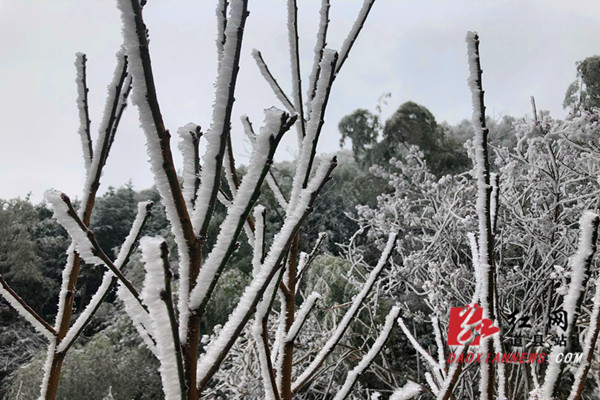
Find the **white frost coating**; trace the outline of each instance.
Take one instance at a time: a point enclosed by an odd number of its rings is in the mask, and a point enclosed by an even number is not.
[[[239,40],[237,32],[241,25],[244,11],[244,2],[240,0],[231,0],[230,13],[227,23],[225,33],[226,39],[219,67],[216,85],[215,101],[213,105],[212,122],[209,130],[206,134],[206,149],[203,159],[201,175],[201,185],[197,194],[197,204],[192,217],[192,223],[197,235],[207,217],[208,209],[213,191],[217,172],[217,156],[221,151],[221,135],[226,134],[226,117],[230,88],[235,72],[235,56]]]
[[[67,250],[67,259],[65,267],[63,270],[61,279],[61,289],[59,293],[59,299],[58,310],[55,321],[55,330],[59,329],[65,308],[67,296],[69,291],[68,288],[69,279],[74,263],[75,251],[75,247],[72,242]]]
[[[343,400],[348,396],[353,386],[359,377],[363,374],[379,353],[390,335],[396,319],[400,312],[400,308],[396,306],[391,309],[391,310],[386,317],[384,327],[371,348],[354,369],[348,373],[345,381],[341,388],[337,393],[333,400]]]
[[[487,201],[487,197],[488,183],[486,183],[486,168],[485,170],[486,157],[484,151],[487,145],[484,140],[484,134],[480,119],[484,112],[481,108],[480,99],[481,90],[477,84],[479,73],[479,68],[478,64],[479,56],[476,46],[478,41],[476,32],[468,32],[466,38],[468,50],[468,59],[470,75],[468,81],[472,96],[472,105],[473,109],[472,122],[475,134],[473,142],[473,146],[475,150],[475,173],[477,181],[477,194],[476,207],[479,223],[478,246],[479,261],[476,275],[479,279],[478,286],[480,300],[480,304],[483,308],[484,318],[489,318],[489,309],[487,287],[488,289],[488,274],[491,267],[488,262],[489,258],[488,249],[488,238],[487,233],[490,222],[489,217],[489,205]]]
[[[104,297],[110,288],[115,276],[112,271],[108,270],[104,275],[101,284],[82,313],[78,317],[76,321],[71,327],[57,348],[57,352],[63,352],[71,343],[77,334],[90,317],[90,315],[102,301]],[[121,247],[114,265],[120,270],[123,266],[124,262],[140,231],[147,213],[149,202],[140,202],[138,205],[138,211],[129,233]],[[144,317],[149,318],[147,313],[132,296],[128,289],[122,286],[119,280],[119,288],[118,295],[125,303],[125,309],[136,325],[136,321]],[[125,302],[124,298],[134,302],[137,307],[132,307],[132,305]],[[144,326],[150,327],[148,318],[148,323]],[[133,310],[133,315],[129,312]]]
[[[123,302],[125,311],[131,319],[134,326],[142,338],[147,347],[158,357],[158,352],[154,343],[151,338],[150,333],[152,331],[152,322],[148,313],[139,303],[119,279],[117,294],[118,298]],[[138,212],[129,234],[122,245],[114,265],[121,269],[126,257],[141,229],[148,209],[149,202],[140,202],[138,205]]]
[[[305,118],[302,111],[302,80],[300,74],[300,67],[298,43],[297,5],[296,0],[287,0],[287,15],[288,37],[288,43],[290,60],[292,84],[292,99],[295,109],[298,110],[299,117],[296,121],[295,125],[297,129],[298,146],[302,143],[302,139],[304,134],[303,130],[303,123],[302,119]]]
[[[426,381],[430,388],[433,394],[437,396],[439,392],[439,388],[438,384],[431,374],[430,372],[425,372],[425,377]],[[441,383],[443,384],[443,380]]]
[[[574,381],[572,385],[571,393],[568,400],[574,400],[576,396],[578,387],[589,370],[590,366],[588,358],[594,350],[596,345],[597,337],[594,337],[595,333],[598,329],[598,323],[600,316],[600,279],[596,279],[595,294],[593,300],[593,308],[583,347],[582,356],[582,360],[574,374]]]
[[[322,298],[321,294],[316,292],[312,292],[309,296],[303,303],[300,308],[294,320],[294,322],[287,333],[286,342],[290,342],[294,341],[313,307],[315,306],[316,302]]]
[[[297,266],[298,272],[297,276],[298,275],[301,275],[304,268],[306,268],[307,261],[308,259],[308,255],[307,253],[302,251],[299,255],[298,268]]]
[[[306,109],[306,114],[310,115],[311,102],[313,98],[313,93],[319,74],[319,66],[321,59],[323,50],[326,45],[326,38],[329,19],[330,0],[322,0],[319,14],[320,18],[319,26],[316,37],[317,38],[314,49],[314,56],[313,67],[309,79]]]
[[[255,205],[253,215],[255,223],[255,239],[253,249],[252,265],[253,269],[253,276],[255,276],[259,271],[262,260],[264,250],[263,243],[264,245],[265,222],[265,214],[266,210],[264,206],[260,205]]]
[[[258,328],[258,325],[261,325],[260,321],[256,318],[252,332],[257,348],[259,356],[259,360],[264,391],[265,393],[265,400],[275,400],[276,398],[273,388],[271,384],[271,377],[269,369],[268,358],[267,351],[264,343],[262,339],[262,326]]]
[[[278,203],[283,210],[287,210],[288,204],[283,194],[274,177],[272,170],[270,169],[266,177],[266,181],[273,193]],[[253,147],[256,141],[256,136],[253,131],[248,117],[244,114],[241,118],[242,126]]]
[[[572,261],[571,281],[569,287],[569,292],[564,300],[563,309],[568,313],[569,326],[574,319],[578,300],[580,296],[581,292],[585,290],[586,272],[586,261],[594,252],[593,248],[594,243],[592,242],[595,228],[594,220],[600,217],[591,211],[586,211],[581,218],[579,222],[581,229],[578,250]]]
[[[269,310],[269,306],[275,290],[277,290],[279,281],[276,278],[272,279],[264,293],[262,298],[257,307],[252,328],[252,333],[258,349],[259,355],[259,360],[263,385],[265,392],[266,400],[272,400],[276,398],[271,382],[270,369],[269,371],[270,366],[266,349],[265,345],[262,338],[263,330],[262,320],[267,316]]]
[[[193,210],[193,201],[195,194],[195,186],[197,178],[196,171],[196,149],[193,136],[198,128],[198,125],[193,123],[189,123],[178,129],[177,133],[181,139],[178,145],[183,157],[183,176],[182,193],[188,210]]]
[[[271,355],[273,362],[273,367],[275,372],[276,382],[276,386],[280,392],[282,388],[283,368],[283,361],[285,341],[286,331],[287,308],[285,307],[286,301],[283,291],[279,288],[278,292],[280,307],[280,312],[278,318],[278,327],[275,334],[275,340],[273,344],[273,350]]]
[[[87,172],[81,203],[82,207],[78,210],[78,214],[82,219],[84,210],[92,190],[92,186],[101,167],[102,158],[102,150],[111,133],[108,128],[111,118],[113,106],[116,100],[118,104],[122,104],[126,100],[121,96],[116,99],[118,85],[123,71],[125,60],[125,53],[122,47],[116,54],[117,61],[112,80],[107,89],[107,95],[103,115],[98,130],[98,137],[93,152],[93,158],[90,167]]]
[[[248,116],[244,114],[240,118],[243,128],[244,132],[252,144],[254,144],[256,137],[256,135],[253,130],[252,125],[250,121]]]
[[[275,180],[275,179],[271,171],[270,170],[266,177],[267,182],[274,195],[275,198],[282,209],[287,210],[288,206],[288,204],[280,188]]]
[[[226,146],[223,157],[224,170],[227,183],[230,189],[233,198],[236,196],[237,190],[233,175],[232,162],[230,155],[230,150],[233,151],[232,149],[229,149],[229,143],[226,143]]]
[[[257,346],[259,354],[259,360],[263,385],[265,393],[265,400],[273,400],[277,398],[271,383],[271,374],[267,351],[262,337],[263,333],[263,327],[262,323],[263,319],[267,317],[271,300],[275,290],[277,290],[278,284],[278,279],[272,279],[264,293],[262,298],[257,307],[252,328],[252,334]],[[255,211],[255,217],[259,218],[259,213]],[[256,276],[257,270],[253,272],[253,276]],[[257,224],[257,233],[258,231],[258,222]],[[260,220],[256,218],[257,222]]]
[[[88,113],[86,110],[86,101],[87,97],[86,88],[84,87],[85,67],[85,54],[78,52],[76,55],[75,65],[76,69],[76,81],[78,93],[76,101],[79,114],[80,128],[77,130],[81,140],[85,168],[87,172],[90,168],[92,156],[90,153],[90,148],[88,126]]]
[[[397,390],[390,396],[390,400],[409,400],[419,395],[423,391],[422,386],[414,382],[410,381],[401,388]]]
[[[478,217],[478,262],[476,266],[477,270],[475,274],[478,280],[476,290],[480,304],[483,309],[483,318],[490,318],[491,301],[493,294],[489,292],[490,276],[492,266],[489,250],[493,245],[487,232],[491,232],[491,214],[489,198],[487,195],[489,187],[489,173],[486,167],[488,162],[486,152],[487,144],[485,140],[484,125],[484,110],[481,106],[482,89],[479,79],[480,72],[477,34],[473,32],[468,32],[466,38],[468,50],[469,77],[468,82],[471,91],[473,112],[472,117],[472,125],[474,129],[473,145],[475,153],[475,177],[477,181],[477,189],[476,210]],[[479,393],[487,393],[489,387],[491,367],[489,364],[483,363],[480,367]],[[480,351],[485,354],[491,349],[491,338],[481,340]]]
[[[16,310],[18,314],[24,318],[41,334],[51,340],[54,338],[54,334],[50,331],[41,323],[10,294],[4,287],[0,285],[0,295]]]
[[[48,346],[46,360],[43,367],[44,372],[42,380],[40,387],[40,396],[37,400],[44,400],[44,398],[48,388],[49,380],[52,367],[52,362],[55,351],[56,345],[56,339],[52,337]],[[61,321],[57,317],[57,321]]]
[[[296,380],[293,385],[293,392],[308,378],[310,377],[319,366],[320,360],[327,356],[332,351],[334,347],[339,341],[350,323],[362,305],[364,300],[373,286],[382,269],[386,265],[396,242],[397,232],[389,233],[389,238],[386,245],[376,266],[370,273],[362,289],[354,298],[352,304],[336,328],[334,332],[312,362]]]
[[[306,129],[306,134],[302,142],[296,166],[296,170],[292,184],[292,189],[288,206],[287,211],[295,209],[298,197],[298,193],[302,190],[302,186],[306,175],[307,175],[311,157],[316,141],[321,118],[314,117],[311,113]],[[331,73],[332,64],[336,56],[336,52],[326,48],[323,53],[323,57],[320,65],[321,71],[317,85],[317,90],[311,106],[312,113],[319,113],[324,107],[327,96]]]
[[[347,37],[342,45],[340,52],[340,58],[341,62],[336,69],[336,73],[339,71],[344,61],[347,57],[350,51],[355,39],[358,35],[364,23],[373,4],[375,0],[364,0],[363,4],[355,21]]]
[[[404,333],[407,337],[411,343],[414,349],[417,350],[430,365],[434,369],[440,369],[441,367],[439,363],[435,361],[431,355],[426,351],[423,348],[414,337],[410,332],[410,331],[406,326],[402,318],[398,318],[398,323]]]
[[[494,222],[496,218],[497,199],[498,193],[499,188],[498,188],[496,179],[497,175],[496,173],[490,173],[490,182],[492,190],[490,197],[490,225],[493,233],[495,229]]]
[[[497,400],[506,400],[508,399],[506,395],[507,392],[506,387],[506,368],[504,363],[498,363],[496,370],[498,382],[498,391]],[[500,335],[493,335],[493,345],[495,353],[502,353],[502,344],[500,339]]]
[[[57,348],[57,352],[63,352],[74,339],[76,334],[82,327],[89,317],[89,316],[103,299],[105,294],[109,289],[113,281],[113,274],[109,269],[104,275],[101,284],[81,315],[80,315],[76,321],[70,328],[63,340],[62,339]]]
[[[252,49],[252,55],[255,60],[260,71],[264,78],[267,82],[278,99],[286,108],[292,115],[296,113],[294,106],[283,92],[281,88],[271,75],[260,53],[257,49]]]
[[[244,213],[251,201],[263,171],[269,159],[269,155],[273,138],[277,135],[281,127],[283,111],[272,108],[266,111],[265,123],[258,136],[250,160],[247,173],[241,183],[237,193],[231,205],[227,210],[227,214],[220,228],[215,245],[207,257],[197,278],[195,287],[190,294],[189,303],[189,310],[196,310],[204,300],[211,283],[215,277],[222,262],[236,237],[235,233]]]
[[[217,25],[217,35],[216,42],[218,62],[220,63],[223,54],[223,50],[225,35],[225,28],[227,23],[226,18],[227,4],[227,0],[218,0],[216,9]]]
[[[438,400],[442,400],[444,396],[449,389],[452,381],[457,372],[458,367],[462,364],[457,362],[458,363],[453,363],[448,372],[445,380],[439,389],[436,399]],[[462,354],[466,351],[468,344],[458,347],[456,354]]]
[[[567,314],[567,330],[562,332],[560,328],[558,333],[568,335],[575,321],[575,315],[578,299],[581,293],[585,290],[586,274],[586,260],[594,253],[592,240],[596,226],[594,220],[598,218],[598,215],[590,211],[586,211],[582,216],[579,222],[581,229],[579,241],[578,250],[571,262],[572,266],[571,279],[568,292],[563,303],[563,309]],[[567,346],[553,346],[549,357],[548,366],[542,388],[543,398],[551,398],[556,384],[561,371],[561,365],[556,359],[557,355],[564,352]]]
[[[138,208],[137,213],[131,228],[119,251],[119,252],[115,261],[115,265],[120,268],[122,267],[128,254],[133,246],[135,241],[141,230],[145,218],[149,211],[149,207],[152,202],[150,201],[138,202]]]
[[[438,352],[438,362],[442,370],[445,370],[446,366],[446,362],[444,352],[444,347],[443,340],[441,332],[439,328],[439,320],[435,315],[432,319],[432,324],[435,336],[437,350]]]
[[[147,152],[149,156],[151,168],[154,177],[154,181],[161,196],[162,202],[165,208],[167,218],[170,222],[177,246],[180,270],[189,266],[189,250],[183,234],[183,229],[180,222],[167,176],[163,168],[163,161],[157,127],[155,125],[151,110],[147,100],[147,89],[145,80],[144,71],[139,51],[140,44],[136,32],[135,17],[130,0],[118,0],[118,6],[121,11],[121,17],[123,28],[124,44],[128,58],[130,74],[133,78],[132,102],[138,107],[140,123],[146,137]],[[187,326],[189,315],[187,307],[179,308],[180,325],[179,330],[181,343],[185,344],[187,336]],[[181,273],[179,284],[179,298],[185,298],[189,291],[189,282],[187,278],[188,274]],[[185,304],[184,300],[178,304]]]
[[[123,69],[125,60],[123,49],[121,49],[116,53],[117,63],[112,81],[108,88],[108,94],[103,117],[100,126],[99,133],[94,151],[94,156],[87,171],[86,176],[81,203],[82,205],[78,211],[79,218],[82,218],[88,201],[92,191],[92,185],[100,168],[101,154],[102,148],[107,138],[107,129],[110,113],[110,109],[114,101],[114,97],[116,93],[116,87]],[[75,246],[73,242],[67,250],[67,261],[62,273],[62,279],[61,290],[59,294],[59,299],[58,310],[55,321],[55,330],[59,329],[64,314],[68,292],[68,285],[75,258]],[[56,344],[49,346],[45,373],[41,387],[41,396],[45,396],[49,378],[50,369]],[[119,99],[120,105],[126,99]]]
[[[283,343],[285,336],[285,313],[283,305],[285,303],[284,299],[283,294],[279,289],[277,294],[280,300],[280,312],[278,317],[278,321],[277,328],[275,333],[275,337],[271,353],[271,360],[274,365],[278,364],[277,363],[277,356],[279,355],[279,351],[281,347],[280,343]]]
[[[54,214],[54,218],[65,228],[71,237],[75,245],[75,249],[77,252],[85,262],[97,265],[104,265],[104,262],[94,254],[93,246],[86,234],[74,219],[68,213],[69,210],[66,204],[61,197],[62,192],[51,189],[45,192],[44,195],[45,199],[51,204]]]
[[[275,236],[268,254],[258,274],[246,288],[233,312],[229,316],[228,320],[216,337],[210,344],[198,362],[197,375],[199,383],[207,375],[212,366],[216,363],[218,355],[224,350],[230,340],[235,337],[235,332],[250,312],[262,288],[266,287],[287,244],[311,203],[311,199],[327,176],[332,160],[325,160],[319,167],[315,175],[307,187],[300,195],[300,199],[294,212],[288,214],[280,230]]]
[[[181,399],[181,395],[178,372],[178,367],[170,320],[165,302],[160,297],[165,288],[165,278],[160,246],[165,241],[160,238],[143,237],[140,241],[140,245],[142,252],[142,258],[146,271],[143,290],[141,296],[149,311],[152,322],[154,336],[156,340],[158,357],[160,364],[160,372],[165,399],[170,400]]]
[[[479,300],[480,288],[481,279],[479,275],[480,271],[479,264],[479,252],[477,242],[474,234],[470,232],[467,235],[469,242],[472,258],[472,262],[474,271],[475,279],[475,289],[473,297],[475,303]]]

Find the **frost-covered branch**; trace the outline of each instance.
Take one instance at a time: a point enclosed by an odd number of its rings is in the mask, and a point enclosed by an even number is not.
[[[354,298],[350,307],[336,328],[334,332],[312,362],[297,378],[292,387],[293,392],[296,393],[304,387],[310,380],[323,364],[341,339],[346,331],[350,323],[357,313],[366,297],[374,285],[377,278],[390,258],[396,242],[397,237],[397,233],[391,233],[389,237],[386,245],[375,268],[371,272],[361,290]]]
[[[500,188],[500,178],[498,174],[491,174],[490,178],[491,178],[490,216],[491,231],[493,235],[496,233],[498,216],[498,212],[500,204],[499,200]]]
[[[278,99],[286,108],[291,114],[295,114],[296,110],[294,106],[289,99],[275,78],[270,71],[264,60],[260,51],[254,49],[252,52],[253,59],[254,58],[261,73],[271,88]]]
[[[421,346],[405,324],[403,318],[398,318],[398,323],[402,330],[409,340],[415,350],[425,359],[432,369],[440,369],[442,368],[440,364],[434,360],[432,356]]]
[[[163,240],[160,244],[160,257],[163,265],[164,283],[164,290],[160,294],[161,299],[165,304],[167,311],[173,344],[173,349],[177,363],[177,369],[182,399],[185,399],[186,385],[183,367],[183,360],[181,352],[181,347],[179,338],[178,327],[173,299],[171,283],[173,275],[168,258],[169,252],[167,243]]]
[[[495,273],[493,258],[494,240],[492,230],[493,211],[491,207],[490,167],[489,163],[487,141],[489,131],[486,126],[485,115],[484,92],[482,86],[482,72],[480,63],[478,34],[469,31],[466,38],[468,53],[468,59],[470,75],[468,81],[472,96],[472,104],[473,110],[472,123],[475,133],[473,143],[475,154],[475,175],[477,182],[477,193],[476,208],[478,219],[478,243],[479,257],[477,277],[479,278],[478,287],[481,305],[483,309],[483,317],[493,320],[495,319],[494,289]],[[481,373],[480,386],[480,392],[486,396],[485,398],[491,400],[494,394],[493,383],[493,364],[487,363],[482,363],[480,369]],[[486,354],[491,348],[491,339],[482,339],[481,349]]]
[[[268,318],[268,314],[280,279],[273,279],[269,284],[257,306],[252,329],[252,333],[259,355],[259,361],[265,396],[265,400],[279,400],[280,397],[276,382],[269,349],[268,333],[267,328]],[[263,206],[259,205],[254,208],[254,219],[256,224],[254,245],[252,261],[253,273],[253,278],[257,275],[261,268],[265,256],[266,210]]]
[[[227,23],[227,10],[229,3],[227,0],[218,0],[216,9],[217,23],[217,37],[216,41],[217,49],[217,58],[219,62],[221,61],[223,54],[224,47],[226,39],[225,31]]]
[[[316,302],[322,298],[320,294],[316,292],[312,292],[306,299],[303,303],[294,319],[294,322],[288,331],[285,340],[287,342],[294,342],[302,327],[309,315],[311,311],[316,304]]]
[[[303,253],[300,254],[300,258],[298,266],[296,289],[298,291],[300,287],[301,280],[310,266],[314,260],[317,252],[327,235],[325,232],[320,232],[313,248],[309,254]]]
[[[4,279],[2,275],[0,275],[0,295],[17,311],[19,315],[26,319],[38,332],[50,339],[53,340],[57,333],[55,329],[51,326],[28,305],[8,284]]]
[[[354,44],[359,34],[362,29],[375,0],[365,0],[354,23],[350,31],[341,48],[340,53],[339,61],[336,67],[335,71],[335,75],[337,75],[349,55],[350,51]]]
[[[201,244],[196,235],[192,224],[189,210],[181,188],[173,160],[170,144],[170,134],[165,126],[158,100],[150,57],[147,28],[144,22],[140,5],[137,0],[118,0],[118,6],[121,11],[121,17],[123,28],[124,44],[131,67],[131,73],[133,77],[133,103],[137,105],[139,112],[139,119],[146,138],[147,150],[150,157],[150,164],[156,186],[160,195],[177,244],[180,271],[179,310],[181,320],[180,334],[183,344],[187,337],[187,310],[185,306],[189,289],[190,266],[194,271],[199,268],[201,257]]]
[[[418,396],[423,390],[422,386],[414,382],[409,381],[406,385],[401,388],[394,391],[392,395],[390,396],[390,400],[409,400]]]
[[[77,99],[77,104],[79,115],[80,126],[78,131],[81,141],[85,168],[88,172],[93,159],[92,138],[91,140],[89,111],[88,100],[88,94],[89,90],[87,86],[86,66],[87,58],[85,54],[81,53],[76,53],[76,59],[75,64],[77,73],[76,76],[76,81],[78,94]]]
[[[71,327],[61,342],[57,347],[56,352],[66,352],[80,335],[89,323],[117,280],[117,278],[109,269],[104,275],[101,283],[99,287],[84,310]],[[140,236],[143,228],[150,214],[153,202],[149,201],[147,202],[142,202],[138,204],[138,212],[129,233],[121,247],[118,256],[114,263],[116,267],[120,270],[126,265],[135,247],[134,247]],[[140,307],[140,304],[136,302],[129,292],[124,296],[122,291],[117,291],[118,294],[126,305],[125,308],[129,315],[135,314],[135,319],[143,318],[140,314],[147,314],[147,311]],[[132,301],[136,303],[135,311],[131,310],[125,298],[128,295]],[[153,348],[154,342],[149,348]]]
[[[386,317],[384,326],[371,348],[354,369],[348,373],[345,381],[341,388],[337,393],[333,400],[343,400],[348,397],[353,386],[357,380],[367,369],[374,360],[377,355],[382,349],[390,335],[396,319],[400,312],[400,307],[393,307]]]
[[[311,114],[310,106],[311,102],[315,95],[317,82],[320,72],[320,64],[323,54],[323,52],[327,44],[327,33],[329,22],[329,18],[330,0],[321,0],[321,6],[319,14],[319,28],[316,36],[317,38],[314,49],[314,56],[313,67],[309,78],[308,91],[306,101],[307,116]]]
[[[328,181],[331,171],[336,165],[335,156],[333,159],[324,161],[307,187],[302,192],[295,211],[288,214],[281,229],[274,238],[270,249],[258,274],[246,288],[235,309],[230,315],[228,320],[217,336],[208,347],[198,363],[197,377],[199,390],[205,387],[208,382],[217,370],[246,323],[252,314],[252,310],[257,304],[275,274],[280,267],[288,249],[301,224],[308,214],[314,201],[324,184]]]
[[[199,144],[202,134],[200,126],[193,123],[189,123],[178,129],[178,134],[181,139],[179,143],[179,148],[183,157],[183,164],[182,179],[183,177],[182,190],[183,194],[188,210],[193,209],[195,202],[195,198],[200,182],[199,171],[200,173],[199,154]]]
[[[292,184],[292,190],[288,206],[288,210],[293,210],[296,206],[296,202],[299,197],[300,192],[306,185],[310,175],[319,137],[324,121],[324,116],[333,80],[333,75],[338,56],[337,52],[325,49],[321,63],[321,73],[317,86],[317,91],[311,107],[312,111],[306,128],[306,133],[302,140],[300,151],[296,165],[296,169]]]
[[[67,230],[73,241],[75,249],[82,259],[91,264],[98,265],[105,265],[121,282],[139,302],[139,295],[136,289],[104,252],[100,247],[92,231],[87,228],[74,209],[69,198],[66,194],[53,190],[48,190],[45,194],[45,198],[52,206],[54,213],[54,218]]]
[[[235,247],[235,242],[260,192],[260,187],[269,167],[276,148],[283,135],[295,121],[295,117],[290,117],[283,111],[272,109],[266,111],[265,125],[257,139],[248,168],[248,172],[245,176],[222,224],[215,244],[204,263],[194,287],[189,298],[189,310],[196,310],[201,315],[219,278],[221,272]]]
[[[288,202],[278,182],[273,173],[272,168],[269,168],[268,175],[266,176],[266,180],[269,187],[273,193],[278,203],[282,209],[286,210],[288,206]],[[253,146],[256,142],[256,135],[253,130],[252,125],[248,117],[245,114],[241,119],[244,130],[245,133],[250,140]]]
[[[103,116],[100,124],[98,136],[94,149],[91,162],[86,174],[81,205],[78,214],[84,224],[89,225],[90,220],[100,182],[100,178],[119,124],[121,116],[126,106],[127,98],[131,85],[131,78],[128,73],[128,63],[123,51],[119,50],[116,55],[117,62],[112,81],[108,87],[108,93]],[[67,260],[61,276],[62,283],[58,298],[58,307],[54,328],[57,332],[56,341],[52,341],[48,350],[40,392],[40,397],[49,400],[55,399],[62,365],[65,354],[56,352],[57,346],[65,336],[69,329],[73,312],[74,295],[76,288],[81,262],[79,255],[75,251],[75,245],[71,244],[67,252]]]
[[[549,356],[549,364],[545,376],[542,391],[544,398],[551,398],[553,395],[560,380],[560,376],[564,366],[556,360],[557,355],[569,349],[572,345],[572,336],[575,330],[576,314],[581,305],[585,291],[585,287],[589,276],[591,262],[596,250],[596,243],[598,235],[598,226],[600,222],[600,217],[595,213],[588,211],[581,217],[580,224],[581,229],[578,250],[572,261],[572,265],[571,280],[568,292],[564,299],[563,308],[567,315],[567,328],[563,333],[567,339],[567,346],[562,346],[558,345],[553,347]]]
[[[590,318],[590,323],[587,329],[587,332],[583,346],[582,356],[582,360],[574,374],[574,380],[572,386],[571,393],[567,400],[579,400],[584,388],[585,382],[593,360],[597,341],[600,331],[600,280],[596,280],[595,294],[593,300],[593,309]]]
[[[201,176],[201,183],[197,196],[197,205],[192,216],[193,225],[196,233],[202,236],[206,234],[215,203],[221,177],[221,168],[227,139],[231,123],[231,116],[233,105],[244,28],[247,15],[247,0],[232,0],[230,4],[230,14],[225,29],[225,42],[221,59],[219,65],[216,86],[215,101],[213,107],[212,121],[209,130],[205,136],[207,144],[207,149],[203,157]]]
[[[448,400],[453,398],[453,390],[457,382],[461,372],[463,368],[463,363],[457,362],[453,363],[448,372],[446,378],[441,386],[437,395],[437,400]],[[464,357],[464,355],[468,350],[470,344],[463,344],[456,353],[457,354]],[[482,396],[484,395],[482,392]]]
[[[288,38],[288,44],[291,66],[292,88],[292,95],[294,107],[299,116],[296,122],[298,141],[300,145],[305,134],[305,117],[303,108],[302,93],[302,82],[300,68],[299,43],[298,33],[297,8],[297,0],[287,0],[287,16]]]
[[[233,148],[231,138],[231,133],[229,132],[227,139],[226,147],[224,155],[224,169],[225,177],[229,187],[232,197],[235,197],[240,184],[235,165],[235,161],[233,152]]]
[[[174,312],[170,296],[170,270],[166,275],[164,270],[168,270],[168,262],[166,258],[168,254],[166,244],[162,238],[143,237],[139,243],[142,250],[142,258],[146,271],[146,275],[142,292],[143,301],[147,305],[152,322],[153,333],[157,344],[157,353],[160,364],[159,370],[166,400],[186,399],[186,391],[181,353],[178,341],[178,330],[173,321]],[[171,303],[169,311],[169,302]]]

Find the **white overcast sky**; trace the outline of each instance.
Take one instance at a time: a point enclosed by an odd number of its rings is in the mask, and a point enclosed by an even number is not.
[[[357,108],[373,109],[382,93],[393,93],[383,116],[391,114],[400,104],[411,99],[429,108],[438,120],[453,124],[470,117],[470,98],[466,84],[467,72],[465,35],[468,30],[479,31],[488,113],[493,116],[509,115],[522,116],[530,112],[530,96],[535,95],[538,107],[561,119],[565,114],[561,106],[566,87],[575,79],[575,62],[600,52],[600,3],[596,0],[433,1],[377,0],[362,33],[333,88],[320,145],[320,152],[335,152],[339,146],[338,121]],[[97,128],[115,61],[114,55],[121,43],[120,17],[112,0],[0,0],[0,198],[23,197],[31,191],[34,202],[41,200],[44,190],[52,187],[79,198],[84,177],[75,104],[74,54],[79,51],[87,53],[92,127]],[[214,1],[205,0],[149,0],[145,11],[158,94],[166,124],[172,133],[190,121],[209,128],[216,65]],[[262,122],[262,110],[273,105],[280,106],[262,79],[250,55],[252,48],[259,49],[287,92],[290,86],[284,0],[250,0],[234,114],[233,131],[237,159],[246,162],[251,149],[240,130],[239,115],[248,114],[256,127]],[[135,107],[126,111],[102,180],[103,187],[120,186],[131,179],[136,190],[153,185]],[[320,0],[298,0],[303,75],[310,73]],[[332,0],[328,46],[338,50],[363,0]],[[295,155],[294,139],[282,142],[278,159],[291,158]]]

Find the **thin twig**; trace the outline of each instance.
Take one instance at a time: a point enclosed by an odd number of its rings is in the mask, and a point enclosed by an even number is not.
[[[187,386],[185,381],[185,377],[183,363],[182,351],[178,333],[179,329],[174,308],[171,284],[172,277],[173,275],[168,258],[169,252],[167,243],[163,241],[160,247],[164,273],[164,292],[161,292],[161,297],[167,309],[174,345],[174,349],[177,362],[177,367],[182,400],[186,400]]]

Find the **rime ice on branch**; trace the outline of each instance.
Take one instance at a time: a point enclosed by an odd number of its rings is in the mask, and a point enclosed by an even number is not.
[[[485,120],[484,92],[482,86],[482,74],[479,55],[479,41],[477,33],[469,32],[466,38],[468,53],[468,59],[470,75],[468,81],[472,96],[473,115],[472,122],[475,133],[473,143],[475,154],[475,164],[474,169],[477,182],[477,193],[476,208],[479,224],[478,239],[477,243],[478,253],[478,263],[474,265],[479,270],[474,274],[478,277],[477,287],[480,304],[483,309],[483,317],[488,319],[495,320],[494,288],[495,274],[493,259],[494,240],[491,227],[492,219],[490,175],[490,167],[488,157],[487,141],[488,131]],[[491,400],[494,394],[493,384],[494,376],[493,364],[482,363],[480,369],[480,392],[486,396],[485,398]],[[488,353],[492,346],[492,342],[490,338],[482,340],[481,349],[483,353]]]

